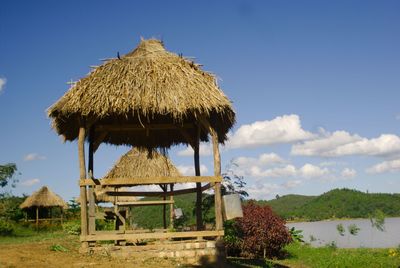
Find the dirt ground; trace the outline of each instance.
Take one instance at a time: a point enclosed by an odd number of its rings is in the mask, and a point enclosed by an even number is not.
[[[155,267],[159,268],[168,267],[185,267],[184,265],[172,260],[158,258],[145,260],[136,258],[134,259],[127,259],[115,258],[104,256],[95,256],[83,255],[78,252],[79,243],[76,237],[62,237],[43,241],[22,243],[12,243],[0,244],[0,267],[31,267],[107,267],[141,267],[146,268]],[[68,251],[54,251],[50,249],[55,245],[60,245]]]

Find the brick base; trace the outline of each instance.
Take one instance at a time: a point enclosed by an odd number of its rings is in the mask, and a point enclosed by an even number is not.
[[[183,241],[158,241],[154,243],[140,246],[131,246],[103,245],[94,245],[87,247],[81,247],[80,252],[88,254],[97,254],[115,257],[130,258],[139,258],[143,259],[156,257],[163,258],[172,258],[186,264],[205,265],[209,265],[221,263],[225,262],[225,253],[222,241],[212,241],[202,240],[198,241],[190,240],[192,241],[187,240]]]

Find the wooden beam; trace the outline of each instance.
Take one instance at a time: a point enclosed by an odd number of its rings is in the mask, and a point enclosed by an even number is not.
[[[194,127],[193,124],[183,124],[179,125],[173,124],[156,124],[142,125],[138,124],[124,125],[104,124],[102,125],[98,125],[97,127],[98,131],[103,131],[107,132],[114,131],[142,131],[147,129],[152,130],[163,130],[174,129],[189,128],[189,129]]]
[[[141,196],[160,197],[165,196],[180,195],[184,194],[193,193],[197,191],[197,188],[188,188],[190,189],[172,190],[169,192],[163,193],[165,192],[147,192],[143,191],[137,192],[125,191],[117,192],[111,191],[107,191],[106,194],[112,196]],[[202,192],[207,190],[214,186],[214,183],[209,183],[201,187]]]
[[[78,154],[79,158],[80,178],[80,182],[81,184],[84,180],[85,182],[86,175],[85,152],[84,146],[85,140],[86,131],[85,126],[83,119],[81,119],[78,138]],[[80,190],[81,212],[81,235],[84,235],[83,236],[88,234],[88,228],[87,201],[86,185],[81,185]]]
[[[161,184],[180,183],[203,182],[222,182],[222,176],[192,176],[162,177],[145,177],[123,178],[116,178],[96,180],[88,179],[79,181],[81,186],[90,185],[116,186],[130,186],[150,184]]]
[[[203,231],[181,232],[164,232],[156,233],[158,232],[148,233],[131,233],[117,234],[113,233],[107,234],[104,233],[84,236],[83,235],[80,237],[80,241],[96,241],[119,240],[130,240],[137,241],[135,240],[154,239],[159,239],[182,238],[186,238],[209,237],[219,237],[224,235],[224,230],[217,230],[215,231]]]
[[[122,202],[116,202],[116,205],[121,206],[140,206],[157,205],[161,205],[170,204],[174,202],[170,200],[152,200],[150,201],[140,201]]]

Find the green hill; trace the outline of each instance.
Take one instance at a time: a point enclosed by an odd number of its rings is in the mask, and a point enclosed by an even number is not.
[[[311,201],[317,197],[313,196],[309,196],[290,194],[292,195],[285,195],[269,201],[257,201],[257,203],[262,204],[266,204],[270,206],[277,214],[283,218],[289,218],[292,216],[293,212],[300,208]]]
[[[345,189],[335,189],[316,197],[310,196],[303,196],[291,195],[285,196],[265,202],[271,206],[276,213],[287,219],[321,220],[335,218],[367,218],[377,210],[381,210],[388,216],[400,216],[400,194],[372,193],[366,193],[355,190]]]

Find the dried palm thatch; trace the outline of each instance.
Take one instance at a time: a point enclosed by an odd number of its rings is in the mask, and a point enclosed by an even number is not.
[[[226,140],[226,134],[235,122],[235,114],[230,101],[219,88],[213,75],[202,70],[199,65],[188,59],[165,50],[162,42],[154,39],[141,41],[138,47],[124,56],[109,60],[95,69],[87,76],[78,81],[64,96],[48,109],[48,115],[53,119],[52,124],[54,129],[68,141],[77,140],[80,118],[84,118],[90,124],[101,125],[108,124],[119,126],[129,124],[145,126],[151,124],[173,124],[177,125],[192,124],[194,129],[189,130],[189,134],[195,134],[194,123],[199,121],[199,116],[206,118],[216,130],[221,143]],[[105,133],[104,142],[117,145],[124,144],[140,147],[152,148],[163,147],[167,148],[174,144],[182,143],[189,144],[179,129],[150,130],[143,127],[143,131],[128,132],[124,131]],[[208,130],[201,130],[201,140],[207,141]]]
[[[149,153],[147,150],[143,150],[135,148],[133,148],[120,158],[115,165],[103,178],[124,178],[145,177],[174,176],[182,176],[178,170],[173,164],[170,159],[154,150]]]
[[[24,209],[34,207],[60,207],[64,209],[67,209],[68,207],[67,203],[58,195],[51,191],[47,186],[44,186],[35,192],[24,201],[20,206],[21,209]]]

